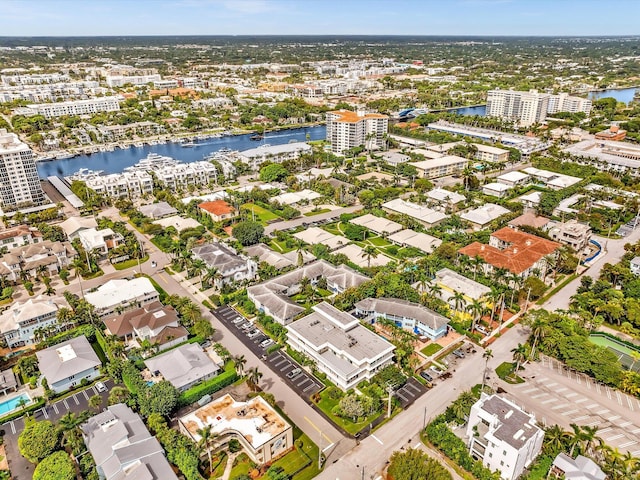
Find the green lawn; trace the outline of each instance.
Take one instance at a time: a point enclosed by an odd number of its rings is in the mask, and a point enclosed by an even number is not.
[[[216,479],[222,477],[228,460],[228,456],[224,452],[222,458],[218,455],[213,455],[213,463],[214,469],[209,478]]]
[[[325,230],[332,234],[337,235],[343,236],[343,235],[338,229],[337,224],[329,224],[331,225],[326,225],[322,227]]]
[[[287,253],[294,250],[295,247],[287,247],[286,243],[285,242],[281,242],[274,239],[270,243],[269,241],[269,246],[276,251],[282,253]]]
[[[318,466],[318,458],[319,450],[317,446],[310,440],[308,436],[304,434],[295,440],[296,448],[288,454],[274,462],[271,466],[277,466],[281,467],[290,475],[307,465],[307,467],[292,478],[295,480],[306,480],[311,479],[319,473]],[[299,442],[302,442],[302,449],[298,448]]]
[[[260,206],[254,204],[246,203],[241,206],[241,210],[252,212],[255,214],[257,220],[266,225],[268,222],[279,219],[280,217],[274,213]]]
[[[255,465],[244,452],[235,459],[233,467],[230,474],[230,479],[233,479],[238,476],[243,475],[248,475],[250,471],[254,469]]]
[[[324,209],[312,210],[312,211],[305,213],[303,215],[308,217],[324,213],[330,212],[332,210],[330,209],[326,208]]]
[[[371,237],[367,239],[371,244],[377,247],[383,247],[390,246],[391,242],[379,236],[374,236],[376,237]]]
[[[350,434],[355,434],[364,428],[379,416],[381,415],[381,412],[377,412],[370,416],[365,418],[360,422],[355,423],[347,419],[335,415],[331,412],[339,402],[339,400],[332,400],[327,394],[327,390],[320,393],[321,400],[316,404],[333,422],[341,427]]]
[[[511,384],[515,384],[524,383],[524,381],[521,377],[517,376],[514,372],[516,364],[509,362],[504,362],[495,369],[496,373],[500,378],[506,382]]]
[[[442,349],[442,346],[436,343],[431,343],[421,350],[421,351],[424,355],[429,357],[436,353]]]
[[[130,259],[125,261],[113,264],[113,266],[117,271],[122,270],[137,266],[138,264],[138,260],[136,259]],[[144,257],[140,259],[140,264],[144,263],[149,260],[149,256],[145,255]]]

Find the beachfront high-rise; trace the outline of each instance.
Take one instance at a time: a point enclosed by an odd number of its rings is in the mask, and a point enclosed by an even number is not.
[[[4,129],[0,129],[0,209],[9,210],[25,207],[37,206],[44,204],[46,199],[40,183],[33,153],[29,146],[22,142],[16,134],[9,133]]]

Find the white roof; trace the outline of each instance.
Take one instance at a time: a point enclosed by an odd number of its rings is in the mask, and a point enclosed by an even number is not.
[[[461,215],[461,218],[477,225],[483,226],[511,211],[499,205],[488,203],[481,207],[467,212]]]
[[[444,201],[450,204],[454,205],[463,201],[467,198],[464,195],[441,188],[435,188],[430,191],[426,194],[429,198],[440,201]]]
[[[96,291],[85,294],[85,299],[98,309],[105,309],[128,302],[137,298],[142,297],[150,293],[157,293],[153,285],[149,279],[145,277],[140,277],[131,280],[119,279],[111,280],[100,286]]]
[[[66,235],[68,236],[72,235],[78,231],[82,229],[95,228],[97,227],[97,222],[94,217],[70,217],[58,225],[58,226],[63,229]]]
[[[453,291],[461,292],[470,298],[477,300],[491,292],[490,288],[447,268],[444,268],[435,273],[435,282]],[[445,297],[444,300],[452,295],[443,291],[440,295]]]
[[[412,152],[413,153],[419,154],[423,156],[427,159],[431,159],[440,158],[444,156],[444,154],[436,151],[423,149],[413,149]]]
[[[535,204],[539,204],[541,199],[542,192],[537,191],[533,191],[529,193],[524,195],[523,195],[517,198],[522,202],[527,202]]]
[[[59,308],[58,304],[64,305],[66,302],[62,299],[39,295],[40,296],[30,298],[23,302],[15,302],[0,314],[0,332],[5,333],[17,329],[19,323],[24,322],[56,312]]]
[[[191,228],[196,228],[202,225],[197,221],[189,217],[185,218],[178,215],[173,215],[175,216],[167,217],[154,221],[153,223],[160,225],[165,228],[167,228],[171,226],[175,228],[179,231],[185,230]]]
[[[303,190],[298,192],[290,192],[281,194],[270,199],[279,203],[282,205],[293,205],[303,201],[310,201],[322,197],[319,193],[312,191],[308,189]]]
[[[527,179],[530,177],[528,174],[517,171],[511,171],[498,176],[496,179],[497,181],[504,180],[510,182],[519,182]]]
[[[423,206],[397,198],[383,204],[382,207],[401,214],[405,214],[411,217],[429,224],[436,224],[449,216],[443,213],[424,206]]]
[[[436,248],[441,245],[442,241],[441,240],[430,235],[419,232],[416,232],[410,229],[406,229],[389,236],[387,238],[391,241],[399,244],[406,245],[419,249],[427,253],[431,253]]]
[[[387,264],[392,260],[385,255],[378,253],[377,257],[371,257],[370,262],[364,254],[364,249],[354,244],[350,244],[332,252],[334,254],[343,254],[347,256],[350,261],[361,267],[366,267],[370,265],[371,267],[382,266]]]
[[[228,198],[228,194],[225,190],[221,190],[210,194],[186,197],[180,200],[185,205],[189,203],[193,200],[197,200],[201,202],[213,201],[218,200],[223,200]]]
[[[240,153],[243,157],[250,158],[259,158],[264,156],[275,155],[273,156],[289,153],[304,151],[310,151],[312,147],[304,142],[294,142],[296,143],[291,143],[276,145],[266,145],[251,149],[245,150]]]
[[[501,192],[505,192],[511,189],[513,187],[500,183],[495,182],[483,185],[483,189],[494,190],[492,191]]]
[[[442,157],[437,158],[418,162],[411,162],[410,164],[414,166],[420,170],[427,170],[433,168],[445,166],[461,164],[465,164],[469,163],[469,160],[462,157],[457,156],[453,155],[447,155]]]
[[[476,146],[477,150],[481,152],[496,154],[500,155],[505,153],[509,153],[509,151],[501,148],[496,147],[478,143],[475,143],[472,145]]]
[[[325,245],[331,250],[332,250],[348,244],[351,242],[345,237],[335,235],[318,227],[312,227],[296,233],[293,236],[304,242],[312,245],[319,244]]]
[[[351,219],[350,222],[356,225],[362,226],[380,234],[384,233],[391,234],[402,230],[402,225],[382,217],[375,216],[371,214],[365,214],[365,215]]]
[[[115,232],[110,228],[99,230],[92,228],[88,228],[90,229],[85,229],[78,232],[78,236],[80,239],[82,244],[87,251],[91,251],[95,248],[101,248],[105,246],[105,237],[115,236]]]

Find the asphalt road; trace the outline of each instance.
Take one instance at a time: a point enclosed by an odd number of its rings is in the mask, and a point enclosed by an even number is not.
[[[614,240],[596,236],[592,238],[605,247],[606,253],[594,263],[591,267],[586,270],[584,274],[594,279],[598,278],[603,267],[606,263],[615,264],[619,262],[625,253],[624,245],[628,243],[635,243],[640,240],[640,227],[626,237]],[[551,311],[564,310],[568,309],[571,298],[577,291],[581,283],[580,276],[567,285],[542,305],[542,308]]]

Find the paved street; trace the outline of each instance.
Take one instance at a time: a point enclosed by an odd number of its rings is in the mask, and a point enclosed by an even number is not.
[[[625,252],[624,247],[625,243],[635,243],[640,240],[640,227],[627,236],[621,239],[614,240],[596,236],[592,238],[597,241],[605,248],[606,252],[603,256],[596,261],[584,274],[594,279],[598,278],[603,267],[606,263],[615,264],[620,261]],[[580,277],[578,277],[543,304],[542,308],[551,311],[564,310],[568,309],[571,298],[577,291],[580,285]]]

